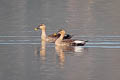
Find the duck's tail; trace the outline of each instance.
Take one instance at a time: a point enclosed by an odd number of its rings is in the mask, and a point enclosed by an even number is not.
[[[89,42],[87,39],[85,42]]]

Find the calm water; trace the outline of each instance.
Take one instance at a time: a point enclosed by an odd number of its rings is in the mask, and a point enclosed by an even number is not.
[[[120,71],[120,11],[119,6],[120,0],[51,0],[0,0],[0,80],[120,80],[120,75],[119,77]],[[57,31],[59,29],[63,28],[69,33],[75,35],[73,38],[77,39],[90,40],[84,47],[58,47],[51,43],[40,42],[40,31],[35,32],[33,29],[40,23],[46,24],[47,28],[47,35]]]

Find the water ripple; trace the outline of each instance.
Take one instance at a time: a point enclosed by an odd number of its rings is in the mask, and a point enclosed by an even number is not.
[[[88,48],[120,48],[120,36],[95,36],[94,39],[91,39],[91,36],[77,36],[75,37],[80,37],[84,39],[87,38],[87,40],[89,40],[89,42],[87,42],[85,46],[83,47]],[[41,44],[40,40],[41,42],[40,36],[15,36],[11,35],[13,36],[0,36],[0,45],[34,45]],[[52,43],[48,43],[48,46],[46,47],[54,47],[54,44]]]

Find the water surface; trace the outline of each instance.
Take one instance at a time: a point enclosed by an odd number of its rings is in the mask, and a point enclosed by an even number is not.
[[[120,22],[120,11],[119,6],[120,0],[58,0],[60,1],[52,0],[53,1],[47,0],[9,0],[1,0],[0,3],[0,60],[0,79],[3,80],[120,80],[120,52]],[[41,42],[40,35],[40,31],[34,32],[34,28],[38,26],[41,22],[47,25],[47,35],[57,31],[59,29],[64,28],[68,33],[73,34],[75,39],[90,40],[85,46],[81,47],[59,47],[54,45],[54,43],[49,43]]]

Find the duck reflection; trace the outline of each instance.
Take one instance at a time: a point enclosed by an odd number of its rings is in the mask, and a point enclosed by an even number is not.
[[[58,46],[55,47],[57,54],[58,52],[58,57],[60,66],[63,67],[64,66],[65,56],[64,52],[63,51],[62,47]]]
[[[62,49],[62,51],[67,52],[80,53],[82,54],[86,48],[79,46],[56,46],[55,49],[56,47],[56,51],[57,53],[59,49]]]
[[[47,59],[45,58],[46,54],[46,41],[42,40],[41,42],[40,55],[41,59],[43,60]]]
[[[40,56],[40,59],[44,61],[46,58],[46,41],[42,40],[41,43],[41,47],[39,48],[35,48],[34,54],[36,55],[34,56]]]
[[[65,53],[68,54],[68,53],[72,53],[74,55],[80,56],[84,54],[86,49],[82,47],[78,46],[55,46],[56,51],[58,56],[58,60],[61,67],[64,67],[65,59]]]

